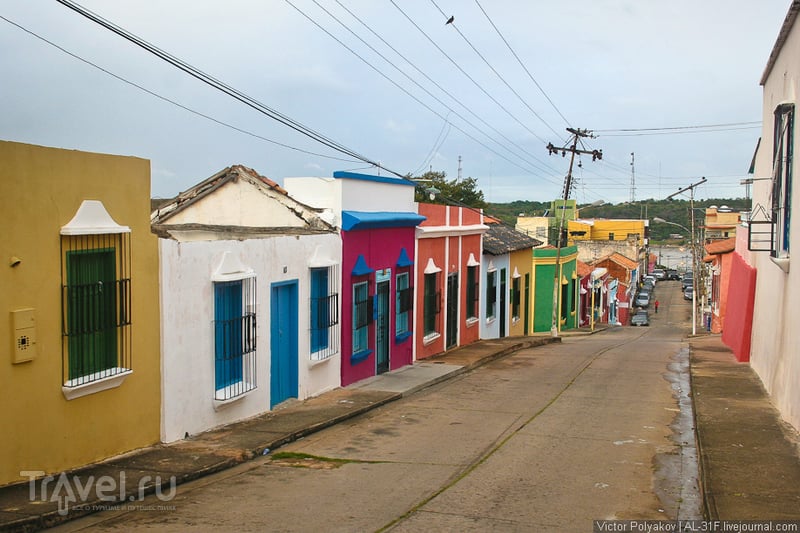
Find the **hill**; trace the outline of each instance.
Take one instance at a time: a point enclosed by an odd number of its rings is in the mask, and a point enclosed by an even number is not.
[[[647,199],[635,203],[605,204],[598,206],[585,206],[581,216],[585,218],[632,219],[641,219],[648,218],[650,222],[650,241],[666,241],[671,233],[687,233],[679,228],[669,224],[653,222],[653,218],[657,217],[690,228],[691,224],[690,205],[689,200],[661,200]],[[505,223],[514,226],[518,215],[523,214],[530,216],[542,216],[549,207],[551,202],[515,201],[508,203],[490,203],[484,212],[500,219]],[[746,211],[750,209],[751,201],[744,198],[729,199],[718,198],[712,199],[695,200],[695,227],[703,225],[705,208],[712,206],[727,206],[736,211]]]

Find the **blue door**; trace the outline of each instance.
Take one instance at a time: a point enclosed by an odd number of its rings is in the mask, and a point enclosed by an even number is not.
[[[297,397],[298,393],[298,286],[296,281],[274,283],[271,287],[271,344],[270,401],[271,408],[287,399]]]

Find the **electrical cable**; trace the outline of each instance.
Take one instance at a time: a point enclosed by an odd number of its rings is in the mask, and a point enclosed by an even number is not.
[[[474,1],[504,43],[531,80],[536,86],[558,114],[568,126],[572,126],[569,121],[562,113],[527,68],[504,36],[500,31],[478,0]]]
[[[56,0],[56,1],[88,19],[147,51],[202,82],[222,92],[270,118],[334,150],[384,170],[401,178],[405,176],[378,163],[317,132],[228,85],[131,33],[70,0]]]
[[[86,64],[118,80],[177,107],[213,122],[236,131],[261,140],[286,148],[307,154],[339,161],[356,163],[361,161],[352,159],[347,159],[318,153],[306,150],[273,140],[223,121],[189,107],[153,91],[145,87],[112,72],[72,52],[24,27],[23,26],[0,15],[0,19],[16,27],[34,37],[57,49],[65,54]]]
[[[558,137],[560,134],[540,115],[533,109],[530,105],[507,81],[494,67],[463,33],[454,22],[450,24],[462,38],[491,70],[503,83],[522,103],[525,107],[549,129]],[[444,12],[438,5],[435,0],[430,0],[432,4],[436,7],[443,16],[447,16]],[[532,131],[528,130],[531,133],[536,136]],[[543,142],[545,141],[540,138]]]

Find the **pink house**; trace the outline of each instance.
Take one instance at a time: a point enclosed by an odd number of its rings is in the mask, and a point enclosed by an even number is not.
[[[418,207],[419,214],[426,218],[416,229],[417,262],[415,273],[416,298],[415,357],[421,359],[444,352],[449,349],[474,342],[480,339],[479,310],[480,284],[480,265],[482,250],[481,236],[487,229],[481,212],[470,208],[421,203]]]
[[[342,242],[341,285],[341,385],[345,386],[412,363],[414,324],[413,308],[415,249],[415,227],[426,218],[418,214],[414,196],[415,183],[410,180],[345,172],[335,172],[332,178],[285,178],[284,186],[292,196],[305,203],[321,209],[340,229]]]

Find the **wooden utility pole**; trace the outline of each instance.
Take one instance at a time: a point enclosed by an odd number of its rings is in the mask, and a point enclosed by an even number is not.
[[[561,275],[561,251],[562,245],[566,245],[566,239],[561,238],[564,230],[566,207],[572,188],[572,175],[576,153],[592,155],[592,160],[602,159],[602,150],[585,150],[577,148],[581,138],[592,137],[591,131],[572,128],[566,128],[571,135],[571,139],[568,147],[557,147],[550,143],[546,146],[550,155],[560,153],[564,158],[568,151],[570,154],[570,162],[563,189],[563,202],[559,219],[558,230],[555,243],[557,248],[554,272],[553,302],[551,332],[552,337],[557,337],[560,329],[559,308],[559,290]]]

